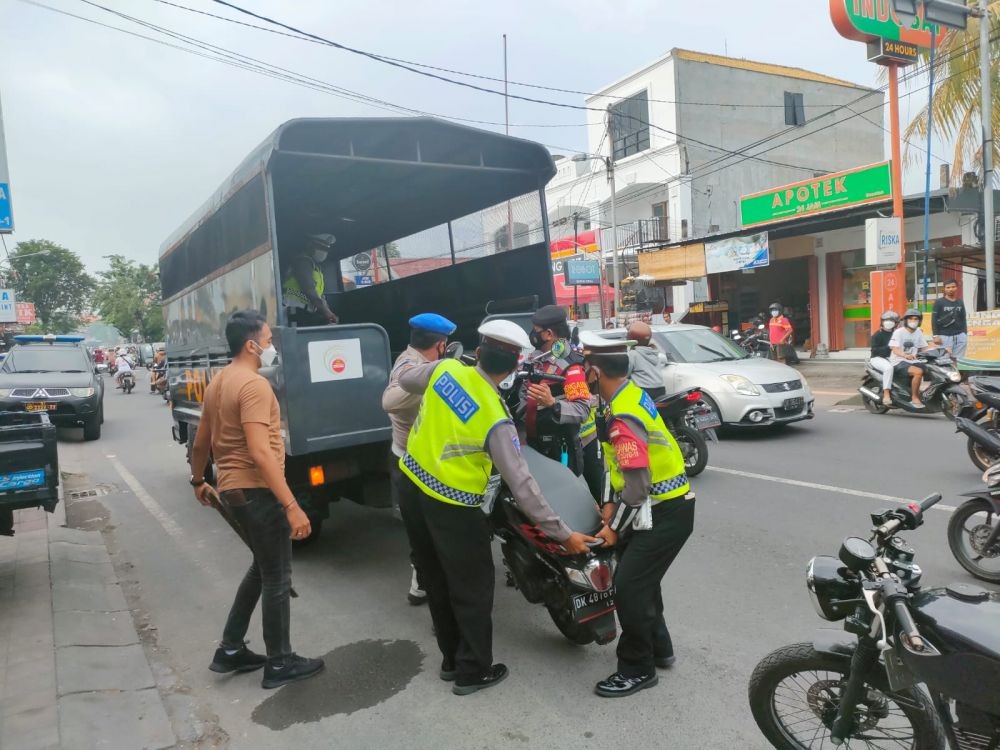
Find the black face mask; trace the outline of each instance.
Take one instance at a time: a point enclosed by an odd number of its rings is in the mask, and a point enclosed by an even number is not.
[[[517,367],[518,361],[518,354],[494,349],[483,345],[479,350],[479,363],[483,370],[490,374],[497,375],[510,373]]]
[[[533,329],[533,330],[529,332],[529,341],[536,349],[540,349],[544,343],[541,332],[537,331]]]

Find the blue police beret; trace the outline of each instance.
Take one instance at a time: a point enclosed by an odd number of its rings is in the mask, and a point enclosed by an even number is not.
[[[434,313],[422,313],[410,318],[409,322],[410,328],[447,336],[453,334],[457,327],[456,324],[441,315]]]

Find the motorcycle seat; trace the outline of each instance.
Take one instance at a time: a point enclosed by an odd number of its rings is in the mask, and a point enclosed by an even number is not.
[[[599,510],[584,479],[575,475],[572,471],[561,463],[547,457],[530,447],[524,446],[522,450],[522,454],[546,501],[572,531],[591,534],[600,529],[602,522]]]
[[[971,383],[975,389],[993,393],[1000,394],[1000,377],[990,376],[978,376],[970,379]]]

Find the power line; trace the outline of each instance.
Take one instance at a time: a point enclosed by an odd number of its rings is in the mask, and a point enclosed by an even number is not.
[[[301,41],[328,46],[328,42],[300,33],[289,33],[209,12],[167,0],[152,0],[155,2],[189,12],[248,28]],[[389,61],[470,78],[500,83],[505,81],[501,78],[395,57],[378,53],[370,53],[382,60]],[[508,84],[522,87],[583,96],[590,98],[602,98],[622,101],[630,97],[613,95],[519,81],[507,80]],[[648,102],[694,106],[706,106],[748,108],[783,108],[784,104],[709,102],[690,101],[647,98]],[[833,104],[805,105],[809,108],[817,108],[837,106]]]

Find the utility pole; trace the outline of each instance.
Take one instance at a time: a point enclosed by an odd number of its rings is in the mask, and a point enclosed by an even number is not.
[[[614,159],[614,145],[615,141],[614,128],[614,119],[611,105],[607,106],[607,125],[609,137],[609,155],[606,160],[606,166],[611,194],[610,199],[612,242],[613,282],[613,296],[612,311],[616,327],[620,302],[619,289],[618,243],[616,215],[616,189]]]
[[[980,57],[983,177],[982,181],[984,200],[984,244],[987,310],[996,308],[995,263],[995,243],[996,237],[993,198],[993,149],[991,79],[990,24],[988,0],[979,0],[980,22]]]
[[[505,134],[509,136],[509,112],[508,79],[507,44],[507,36],[504,32],[503,37],[503,57],[504,79],[505,130]],[[513,250],[514,246],[512,208],[511,201],[507,200],[507,215],[508,249]]]

